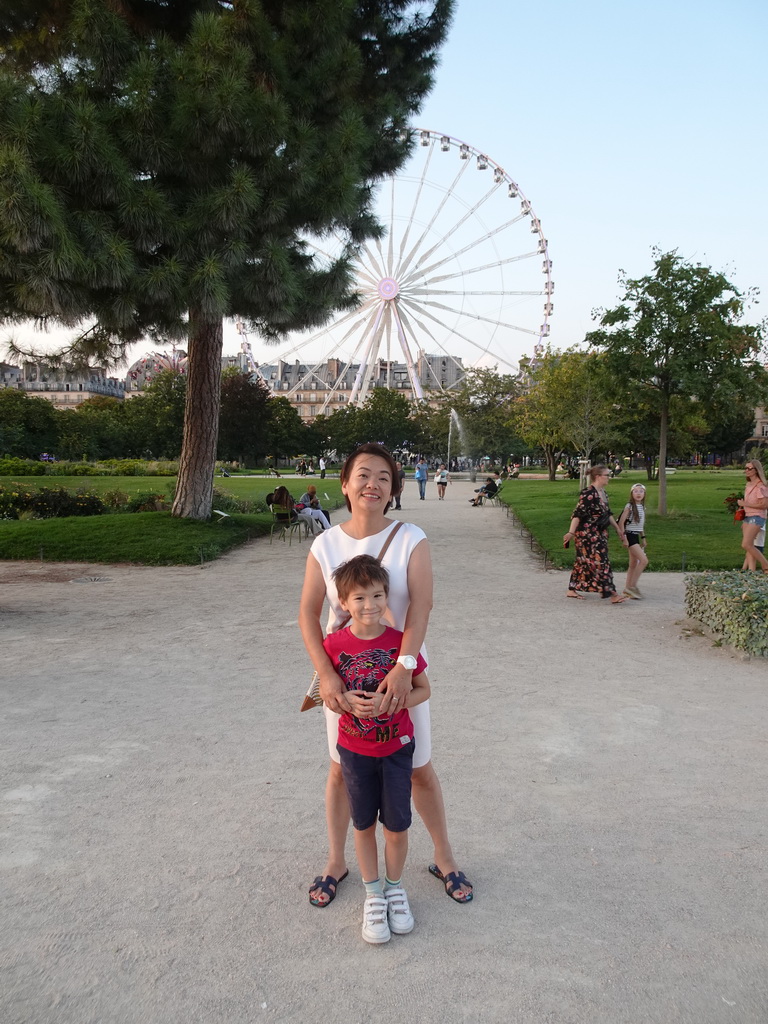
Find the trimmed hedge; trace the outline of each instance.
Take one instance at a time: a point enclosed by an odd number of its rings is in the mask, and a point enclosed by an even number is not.
[[[685,605],[688,616],[699,621],[730,646],[754,656],[768,657],[768,574],[758,572],[727,571],[723,572],[711,572],[688,576],[685,580]]]
[[[178,462],[161,460],[113,459],[94,462],[80,462],[64,461],[52,462],[6,457],[0,459],[0,476],[176,476],[178,472]]]

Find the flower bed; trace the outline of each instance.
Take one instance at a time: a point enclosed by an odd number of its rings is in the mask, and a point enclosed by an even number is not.
[[[685,604],[688,617],[697,620],[724,642],[737,649],[754,656],[768,657],[768,575],[760,572],[725,571],[704,573],[687,576],[685,582]]]

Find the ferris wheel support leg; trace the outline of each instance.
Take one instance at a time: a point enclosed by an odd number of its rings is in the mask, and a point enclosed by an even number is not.
[[[409,347],[406,334],[402,324],[396,304],[393,304],[393,310],[397,326],[398,336],[403,353],[406,361],[416,397],[420,400],[424,399],[424,393]]]
[[[372,361],[373,353],[380,323],[385,309],[385,304],[383,301],[379,307],[377,315],[370,334],[370,339],[363,357],[357,372],[349,400],[350,404],[354,404],[357,400],[361,392],[361,388],[366,372]]]

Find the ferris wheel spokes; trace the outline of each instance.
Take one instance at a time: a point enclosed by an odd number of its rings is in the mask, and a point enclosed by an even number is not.
[[[523,215],[521,214],[497,228],[487,232],[466,244],[460,249],[451,252],[442,259],[427,267],[419,266],[418,271],[425,276],[432,271],[447,263],[452,262],[479,245],[483,245],[501,231],[508,228],[523,219]],[[539,254],[531,251],[531,253],[522,254],[519,258],[528,258]],[[413,274],[403,279],[404,286],[412,278]],[[423,258],[428,258],[429,252]]]
[[[422,245],[425,239],[431,231],[437,218],[444,209],[454,191],[457,184],[467,169],[465,163],[459,170],[452,184],[449,189],[445,190],[441,200],[411,251],[400,264],[396,271],[396,276],[401,275],[405,272]]]
[[[423,398],[425,386],[447,391],[462,381],[474,365],[490,365],[491,360],[516,369],[520,354],[517,336],[546,337],[552,308],[551,263],[541,224],[516,182],[486,155],[451,137],[425,130],[418,133],[409,166],[380,190],[378,216],[388,233],[354,246],[357,291],[362,302],[355,310],[344,311],[333,324],[311,335],[304,344],[323,343],[327,355],[300,369],[301,379],[294,389],[319,381],[323,413],[341,390],[352,403],[361,404],[377,384],[404,387],[395,372],[401,359],[400,374],[414,397]],[[535,256],[543,260],[544,281],[540,278]],[[535,300],[545,295],[541,312]],[[527,241],[529,227],[534,239]],[[336,257],[323,253],[330,262]]]

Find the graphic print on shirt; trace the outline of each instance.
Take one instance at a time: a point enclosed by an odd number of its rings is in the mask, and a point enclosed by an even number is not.
[[[338,671],[348,690],[359,690],[373,694],[387,674],[397,663],[398,648],[394,647],[387,651],[380,649],[373,649],[357,654],[339,653]],[[362,738],[365,738],[390,723],[391,715],[385,715],[380,717],[362,720],[352,715]]]

